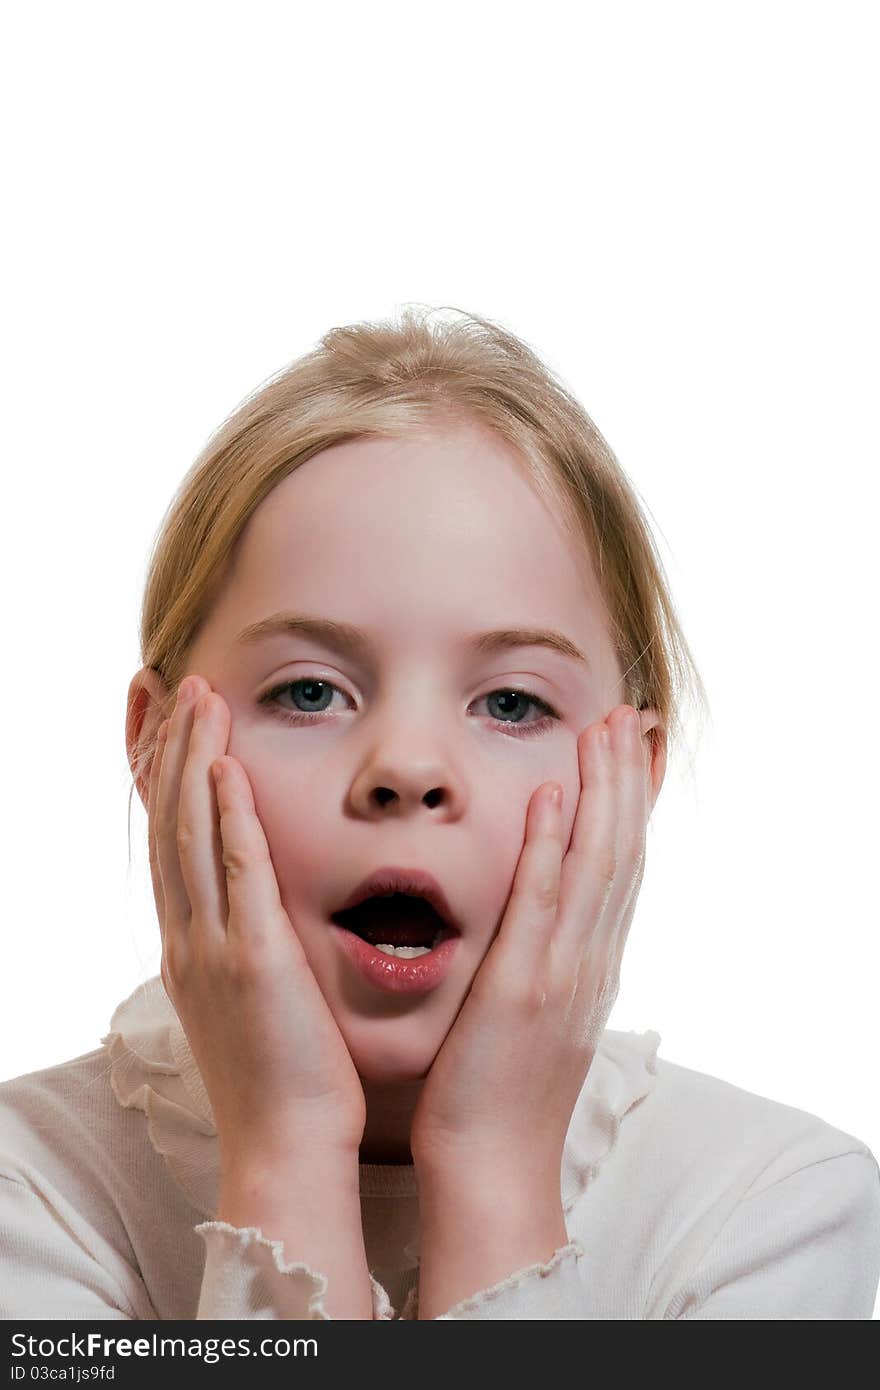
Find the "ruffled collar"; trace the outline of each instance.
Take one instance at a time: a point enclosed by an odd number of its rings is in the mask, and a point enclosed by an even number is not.
[[[120,1105],[145,1112],[149,1138],[155,1150],[165,1159],[172,1177],[200,1213],[213,1220],[219,1198],[219,1166],[216,1132],[210,1102],[183,1028],[158,975],[141,984],[114,1011],[109,1032],[101,1041],[109,1056],[111,1086]],[[658,1032],[619,1032],[606,1029],[573,1112],[565,1143],[561,1171],[562,1201],[566,1213],[596,1174],[613,1149],[621,1123],[629,1112],[653,1089],[657,1073],[657,1053],[661,1040]],[[412,1197],[418,1193],[414,1166],[360,1164],[360,1193],[372,1197]]]

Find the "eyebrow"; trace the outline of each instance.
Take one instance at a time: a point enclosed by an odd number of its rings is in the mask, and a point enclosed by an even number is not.
[[[296,634],[312,638],[332,650],[364,658],[370,654],[371,644],[366,633],[351,624],[289,612],[279,612],[242,628],[235,640],[236,644],[250,645],[280,634]],[[541,646],[578,661],[590,670],[588,659],[577,646],[562,634],[550,630],[516,627],[474,633],[465,638],[465,645],[478,654],[492,654],[519,646]]]

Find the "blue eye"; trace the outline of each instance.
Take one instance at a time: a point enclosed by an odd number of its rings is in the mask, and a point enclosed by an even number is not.
[[[286,682],[276,687],[261,698],[261,703],[276,700],[278,695],[288,690],[299,690],[307,707],[319,704],[319,708],[308,708],[297,712],[307,716],[316,713],[324,713],[328,706],[321,702],[334,691],[339,691],[337,687],[326,681],[309,678],[302,678],[292,682]]]
[[[508,702],[512,700],[526,706],[533,705],[544,711],[543,717],[526,723],[522,723],[522,715],[514,721],[498,719],[490,715],[496,724],[515,728],[517,736],[529,735],[536,731],[544,732],[550,719],[559,718],[546,702],[524,690],[504,687],[492,692],[481,698],[487,701]]]
[[[339,694],[345,693],[329,681],[317,678],[307,677],[278,684],[259,697],[258,704],[267,706],[274,716],[291,725],[300,726],[320,721],[315,717],[326,713],[334,691]],[[531,704],[543,712],[540,718],[527,722],[522,722],[522,717],[513,720],[490,717],[495,726],[516,737],[526,737],[547,732],[553,721],[559,721],[560,717],[548,703],[528,691],[511,687],[500,687],[479,699],[488,701],[500,697],[509,704],[511,697],[527,706]],[[291,698],[300,699],[313,708],[291,710],[279,704],[278,697],[288,691],[301,692]]]

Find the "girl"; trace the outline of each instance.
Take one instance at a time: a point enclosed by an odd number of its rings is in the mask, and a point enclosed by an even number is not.
[[[148,814],[150,868],[162,943],[161,971],[117,1008],[100,1050],[2,1085],[2,1316],[73,1319],[743,1319],[870,1318],[880,1267],[878,1164],[865,1144],[812,1116],[658,1059],[659,1036],[607,1030],[642,877],[647,823],[660,792],[686,689],[703,694],[643,515],[621,468],[581,407],[521,341],[491,322],[467,316],[441,324],[411,310],[398,322],[339,328],[243,404],[215,435],[183,484],[160,533],[147,580],[141,631],[143,665],[130,684],[125,737],[135,783]]]

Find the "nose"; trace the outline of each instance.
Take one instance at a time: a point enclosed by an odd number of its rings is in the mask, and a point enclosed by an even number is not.
[[[447,763],[434,758],[407,756],[402,747],[379,759],[368,761],[361,769],[352,786],[351,800],[354,811],[366,818],[409,815],[424,808],[444,818],[453,818],[459,814],[463,803],[463,791],[458,779]]]

